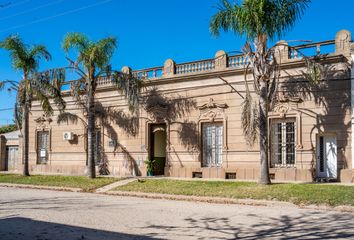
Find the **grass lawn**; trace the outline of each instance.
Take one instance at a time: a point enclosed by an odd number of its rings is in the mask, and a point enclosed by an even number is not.
[[[253,199],[274,200],[290,202],[300,205],[301,204],[317,204],[315,205],[326,204],[331,206],[346,205],[354,206],[354,186],[346,186],[319,184],[274,184],[267,186],[260,186],[252,182],[233,182],[211,181],[196,181],[149,179],[142,182],[136,181],[117,188],[114,190],[154,193],[172,194],[179,195],[198,196],[221,197],[243,199]]]
[[[47,175],[32,175],[28,177],[25,177],[21,175],[13,174],[0,174],[0,182],[3,183],[27,184],[34,185],[65,187],[80,188],[86,192],[92,191],[98,188],[103,186],[114,182],[119,180],[118,178],[98,177],[94,179],[90,179],[84,176],[69,176]]]

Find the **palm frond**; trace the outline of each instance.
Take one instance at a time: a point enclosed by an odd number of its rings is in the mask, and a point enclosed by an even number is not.
[[[233,7],[227,0],[221,0],[220,4],[217,7],[219,11],[213,16],[212,16],[209,27],[210,31],[214,36],[218,36],[220,33],[220,29],[221,29],[226,32],[231,31],[235,31],[233,32],[239,33],[239,29],[237,17],[237,13],[239,9],[239,6],[235,4]]]
[[[217,36],[220,29],[226,32],[231,31],[240,35],[244,35],[249,39],[254,39],[259,36],[265,35],[271,39],[275,37],[280,37],[285,32],[292,28],[297,20],[299,20],[311,1],[307,0],[250,0],[244,1],[240,4],[236,3],[232,4],[227,0],[222,0],[218,8],[220,10],[211,18],[210,27],[211,33]]]
[[[58,69],[54,69],[48,70],[44,72],[33,74],[32,83],[32,89],[33,93],[37,96],[42,95],[42,99],[47,98],[49,104],[49,99],[53,99],[54,102],[61,112],[65,108],[66,104],[62,96],[61,88],[62,84],[65,80],[65,69],[60,68]],[[49,110],[51,109],[47,107]]]
[[[86,79],[82,78],[71,83],[70,88],[71,94],[74,100],[75,100],[75,104],[83,109],[84,112],[88,112],[86,111],[88,110],[86,105],[87,99],[87,91],[88,91],[86,83]]]
[[[29,49],[29,54],[28,54],[30,58],[35,58],[40,59],[42,58],[46,60],[47,61],[51,60],[51,55],[47,49],[44,45],[35,45]]]
[[[33,90],[35,97],[36,95],[36,100],[38,100],[40,102],[42,110],[43,110],[46,116],[52,115],[54,111],[50,103],[50,99],[46,94],[41,91],[36,91],[34,88]]]
[[[80,33],[68,33],[64,38],[62,45],[62,48],[67,52],[69,52],[70,49],[77,49],[79,53],[86,51],[86,49],[90,46],[91,42],[90,41],[84,34]]]
[[[0,43],[0,48],[4,49],[8,51],[9,51],[12,62],[13,68],[17,70],[21,70],[25,67],[29,67],[24,64],[27,62],[28,56],[27,47],[23,42],[21,38],[17,35],[13,35],[6,38],[1,42]]]
[[[257,103],[255,102],[251,96],[251,94],[247,93],[243,101],[241,108],[242,109],[241,116],[242,126],[244,138],[245,138],[246,142],[249,146],[253,146],[254,142],[257,140],[259,123],[259,107]]]
[[[5,81],[0,81],[0,91],[4,89],[8,84],[10,86],[7,88],[9,91],[14,90],[14,91],[18,91],[18,89],[19,83],[17,81],[9,80],[3,80]]]
[[[119,91],[123,94],[128,101],[130,111],[135,112],[139,111],[138,110],[140,95],[140,90],[142,89],[143,85],[143,81],[137,78],[130,74],[126,74],[121,72],[116,71],[111,75],[114,84],[117,86],[118,90]]]
[[[101,69],[107,66],[116,49],[117,45],[117,41],[116,38],[112,37],[108,37],[101,40],[96,43],[94,48],[93,49],[93,57],[92,61],[94,59],[97,66],[97,67]]]

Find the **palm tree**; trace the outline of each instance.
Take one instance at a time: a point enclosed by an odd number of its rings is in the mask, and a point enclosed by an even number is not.
[[[96,178],[95,165],[94,142],[96,117],[102,115],[98,111],[98,107],[95,98],[96,90],[98,82],[101,77],[110,77],[112,81],[128,100],[129,105],[132,110],[137,110],[139,90],[141,83],[131,75],[112,70],[109,64],[117,45],[117,40],[113,37],[104,38],[96,42],[92,41],[87,37],[80,33],[70,33],[65,36],[62,46],[64,50],[68,53],[72,50],[76,50],[77,54],[76,62],[69,59],[70,65],[68,68],[72,69],[80,76],[78,80],[73,82],[71,86],[72,94],[76,102],[83,110],[84,115],[86,119],[81,119],[87,126],[87,133],[86,131],[87,142],[88,176],[91,178]],[[58,123],[66,121],[76,122],[79,118],[76,114],[64,113],[58,117]]]
[[[0,82],[0,88],[3,88],[7,85],[9,85],[9,90],[15,90],[17,93],[17,100],[15,106],[15,118],[18,126],[21,131],[23,148],[22,156],[23,166],[23,176],[29,176],[29,115],[33,100],[38,100],[40,103],[43,110],[46,115],[51,115],[54,111],[51,105],[51,99],[62,109],[66,106],[61,96],[60,87],[63,77],[60,71],[49,71],[41,73],[36,72],[39,66],[39,61],[42,59],[49,61],[51,57],[45,46],[41,45],[27,46],[19,36],[9,36],[0,43],[0,47],[8,51],[9,51],[12,62],[12,65],[15,70],[22,72],[23,78],[19,81],[5,80]]]
[[[268,131],[267,127],[268,111],[270,103],[273,97],[275,84],[272,80],[276,79],[276,60],[274,53],[274,48],[268,49],[267,42],[281,36],[293,27],[311,1],[309,0],[245,0],[241,3],[230,4],[227,0],[222,0],[219,6],[219,11],[211,18],[210,25],[210,30],[213,35],[218,36],[220,29],[226,31],[231,31],[247,38],[247,42],[244,48],[244,51],[249,61],[249,66],[254,78],[254,86],[258,99],[257,109],[252,109],[251,96],[248,91],[243,107],[243,116],[242,123],[246,140],[251,142],[255,140],[255,133],[259,132],[260,156],[260,162],[261,166],[259,184],[270,184],[268,161]],[[253,53],[251,46],[248,41],[253,43],[255,49]],[[246,90],[248,88],[246,81]]]

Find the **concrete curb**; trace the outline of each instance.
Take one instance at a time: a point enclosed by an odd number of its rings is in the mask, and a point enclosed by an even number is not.
[[[350,206],[338,206],[334,207],[325,205],[297,205],[289,202],[275,201],[264,200],[244,199],[223,198],[215,197],[201,197],[197,196],[175,195],[168,194],[148,193],[137,192],[121,191],[108,191],[102,194],[117,196],[132,197],[155,199],[170,200],[183,201],[198,202],[218,204],[232,204],[241,205],[256,206],[288,208],[292,208],[309,209],[325,211],[330,211],[349,212],[354,213],[354,207]]]
[[[33,189],[46,190],[62,191],[73,192],[82,192],[84,191],[80,188],[61,187],[51,186],[33,185],[26,184],[22,184],[4,183],[0,183],[0,187],[4,187],[21,188]]]

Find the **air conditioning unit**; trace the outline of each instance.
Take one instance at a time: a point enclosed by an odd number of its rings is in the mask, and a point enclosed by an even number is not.
[[[74,139],[74,135],[73,132],[64,132],[63,135],[63,140],[69,141]]]

